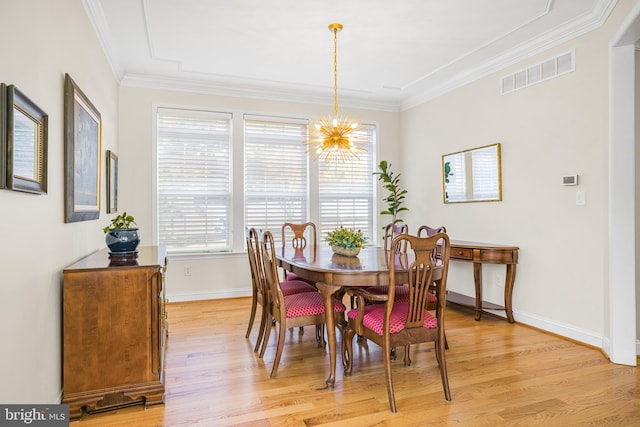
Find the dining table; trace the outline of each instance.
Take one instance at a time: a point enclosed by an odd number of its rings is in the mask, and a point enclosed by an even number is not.
[[[349,288],[388,285],[390,280],[389,273],[389,252],[382,247],[368,246],[362,249],[357,256],[347,256],[335,254],[328,244],[310,244],[303,248],[297,248],[284,246],[276,249],[276,258],[280,267],[309,281],[315,282],[318,290],[322,294],[325,310],[325,319],[329,352],[329,374],[326,383],[328,389],[334,389],[336,378],[336,359],[337,355],[336,326],[342,331],[346,324],[344,317],[337,325],[333,313],[333,299],[336,294],[340,295]],[[413,261],[413,256],[410,252],[394,256],[396,283],[408,283],[409,272],[407,266]],[[434,270],[434,280],[438,287],[442,274],[442,268]]]

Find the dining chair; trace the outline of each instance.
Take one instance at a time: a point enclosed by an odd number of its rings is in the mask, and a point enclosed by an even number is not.
[[[295,249],[305,249],[309,243],[313,248],[317,243],[317,228],[314,222],[298,223],[284,222],[281,228],[282,238],[282,243],[283,247],[290,246]],[[284,270],[284,280],[303,280],[310,284],[315,285],[315,283],[302,278],[295,274]]]
[[[358,298],[357,308],[350,310],[347,314],[348,323],[343,332],[342,352],[346,375],[351,375],[353,366],[353,338],[355,334],[361,335],[382,347],[386,384],[390,408],[393,413],[397,411],[392,376],[390,349],[394,347],[404,347],[404,366],[410,366],[410,345],[425,342],[435,342],[435,353],[438,364],[445,397],[447,401],[451,400],[446,364],[444,325],[446,281],[448,272],[450,243],[446,233],[439,233],[429,237],[421,237],[402,234],[394,238],[389,255],[389,294],[370,294],[366,289],[352,288],[348,292]],[[408,283],[411,294],[408,302],[400,302],[395,299],[396,280],[395,276],[398,260],[407,255],[400,250],[405,243],[415,259],[409,265],[400,267],[409,271]],[[437,316],[432,315],[427,309],[427,295],[434,280],[433,274],[436,268],[442,269],[441,278],[437,287]],[[378,302],[378,304],[364,304],[368,300]],[[435,253],[439,250],[439,256]]]
[[[258,231],[254,228],[249,228],[247,232],[246,239],[247,250],[252,282],[252,303],[249,321],[245,337],[249,338],[254,322],[257,311],[257,306],[261,305],[261,320],[258,335],[254,349],[254,352],[257,352],[264,335],[266,322],[268,302],[268,292],[265,287],[264,277],[261,268],[262,263],[261,258],[260,240],[258,235]]]
[[[282,284],[286,283],[279,280],[273,235],[268,231],[263,235],[262,254],[262,263],[265,280],[270,293],[271,302],[267,320],[267,325],[275,320],[278,339],[272,370],[270,376],[275,378],[283,351],[286,334],[286,329],[311,325],[316,325],[316,340],[323,348],[326,344],[324,337],[325,310],[322,296],[318,291],[287,295],[283,295]],[[334,299],[333,311],[336,318],[336,323],[343,321],[346,308],[339,300]],[[270,330],[265,335],[259,357],[263,358],[270,336]]]
[[[383,247],[386,254],[391,250],[392,243],[394,238],[401,234],[408,234],[409,230],[408,225],[403,223],[394,224],[390,223],[386,225],[383,240]],[[395,291],[396,292],[395,297],[397,301],[408,301],[409,297],[409,288],[398,286]],[[382,294],[387,294],[389,290],[389,285],[378,285],[376,286],[368,287],[367,291],[371,293]],[[406,242],[402,242],[404,246],[400,248],[400,252],[407,252]],[[352,301],[352,309],[354,305]]]
[[[258,305],[262,306],[261,313],[261,318],[258,335],[254,349],[257,352],[264,336],[268,324],[266,320],[270,302],[269,291],[266,285],[262,268],[262,258],[261,242],[258,231],[254,228],[249,228],[247,232],[246,243],[252,282],[252,303],[249,321],[245,337],[249,338],[255,319]],[[284,293],[288,295],[292,294],[308,292],[318,292],[314,287],[305,282],[292,280],[285,283],[282,287]]]

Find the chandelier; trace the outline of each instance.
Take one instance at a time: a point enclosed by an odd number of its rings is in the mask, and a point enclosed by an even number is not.
[[[352,119],[346,114],[340,115],[338,111],[337,76],[337,33],[343,29],[343,25],[338,23],[328,25],[328,29],[333,32],[334,44],[333,56],[334,64],[333,70],[334,78],[334,100],[333,117],[322,117],[310,128],[310,138],[307,142],[309,152],[318,159],[330,162],[345,162],[354,159],[358,159],[359,155],[366,152],[364,141],[357,137],[357,132],[365,128],[357,123],[357,121]]]

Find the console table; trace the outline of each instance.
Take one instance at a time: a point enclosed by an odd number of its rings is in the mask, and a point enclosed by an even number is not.
[[[453,292],[448,293],[447,300],[453,303],[474,307],[476,321],[480,320],[483,309],[505,310],[507,319],[511,323],[515,322],[512,310],[512,296],[516,272],[516,265],[518,261],[518,247],[513,246],[450,240],[450,261],[472,262],[475,288],[475,299]],[[504,307],[482,301],[482,264],[506,264],[504,298]]]
[[[154,405],[164,403],[164,352],[167,329],[164,295],[164,277],[166,269],[166,257],[164,247],[139,247],[137,257],[110,257],[107,249],[96,252],[65,268],[63,274],[63,388],[62,403],[69,405],[70,419],[81,418],[83,408],[89,413],[136,404]]]

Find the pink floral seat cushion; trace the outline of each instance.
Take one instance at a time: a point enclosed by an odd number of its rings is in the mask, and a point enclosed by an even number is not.
[[[288,296],[286,295],[291,295],[300,293],[315,292],[317,293],[317,289],[311,285],[303,281],[299,280],[296,281],[292,280],[287,280],[280,283],[280,287],[282,291],[283,295]]]
[[[317,291],[313,293],[308,292],[288,295],[284,297],[286,309],[286,318],[290,318],[323,314],[325,313],[322,295]],[[346,311],[345,305],[339,301],[334,299],[334,312],[342,312]]]
[[[409,290],[408,286],[402,286],[398,285],[395,289],[395,302],[400,303],[407,303],[409,300]],[[388,294],[388,285],[381,285],[379,286],[375,286],[365,289],[369,292],[373,294]],[[428,302],[437,302],[437,297],[430,292],[427,296]]]
[[[364,312],[363,325],[381,336],[383,333],[383,325],[385,309],[385,304],[365,305]],[[408,303],[395,303],[390,316],[389,330],[391,334],[397,333],[403,330],[405,327],[408,310]],[[437,319],[425,309],[423,327],[429,329],[433,329],[437,327]],[[357,308],[349,311],[347,315],[349,319],[356,319],[358,310]]]

